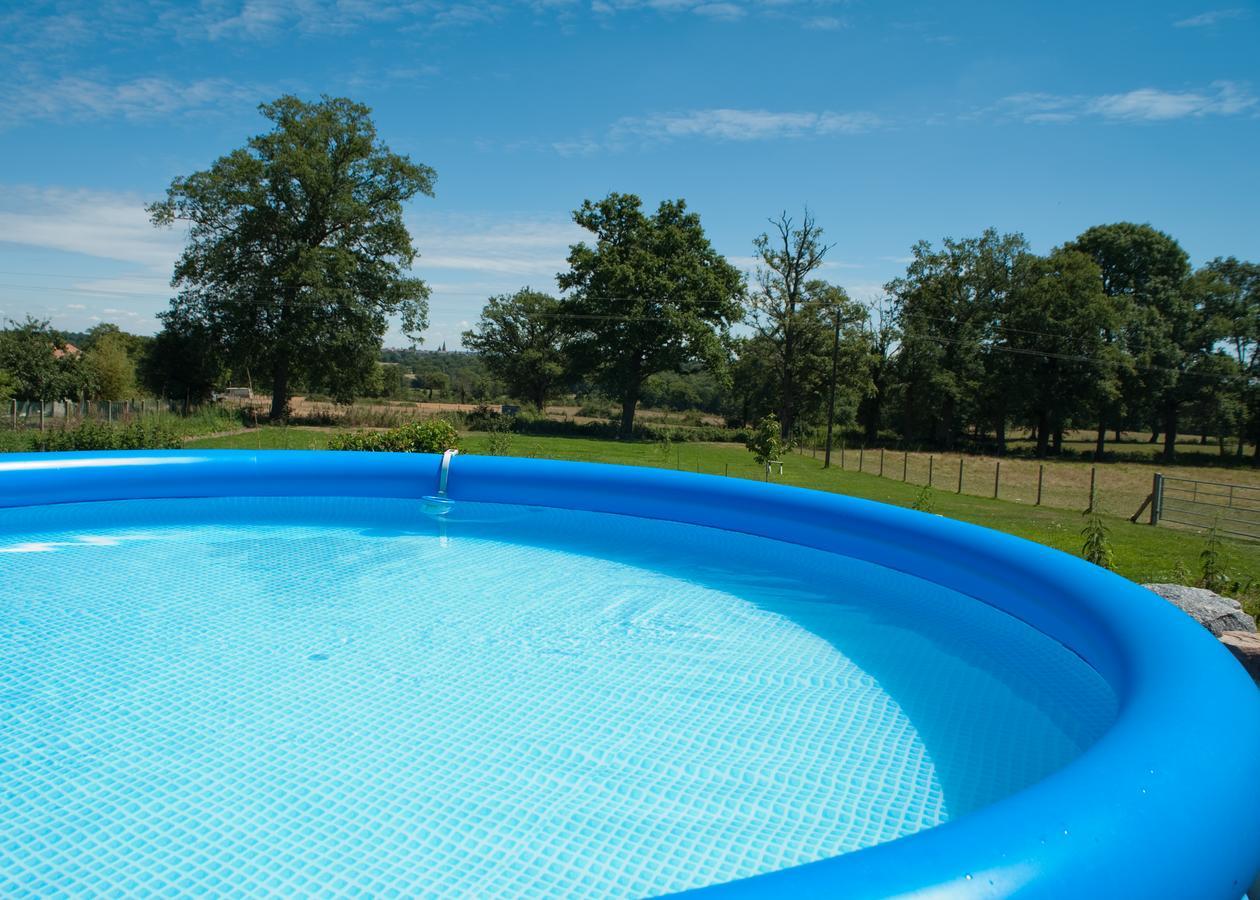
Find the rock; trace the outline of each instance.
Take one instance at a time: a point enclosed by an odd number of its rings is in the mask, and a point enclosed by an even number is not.
[[[1256,621],[1249,615],[1242,611],[1241,604],[1236,600],[1219,595],[1210,590],[1174,584],[1146,584],[1145,587],[1178,607],[1197,621],[1218,637],[1224,632],[1232,631],[1257,633]]]
[[[1227,631],[1218,636],[1220,641],[1238,660],[1256,683],[1260,686],[1260,635],[1249,631]]]

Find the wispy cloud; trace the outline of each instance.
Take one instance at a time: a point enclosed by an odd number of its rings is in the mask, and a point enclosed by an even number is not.
[[[1230,81],[1217,81],[1205,89],[1172,91],[1155,88],[1141,88],[1126,92],[1093,96],[1081,95],[1059,95],[1048,93],[1024,93],[1008,96],[993,107],[980,113],[995,113],[1035,123],[1059,123],[1091,118],[1122,122],[1155,122],[1181,119],[1236,115],[1257,107],[1257,97],[1245,86]]]
[[[764,140],[838,134],[857,134],[870,131],[883,124],[879,117],[869,112],[805,112],[756,109],[717,108],[696,110],[682,113],[621,118],[611,129],[613,139],[632,137],[659,141],[692,138],[703,138],[736,141]]]
[[[805,20],[804,25],[807,29],[829,31],[838,30],[846,27],[847,23],[842,19],[832,16],[817,16]]]
[[[205,114],[232,105],[249,106],[271,93],[270,89],[244,85],[220,77],[181,82],[165,77],[144,77],[121,81],[79,76],[63,76],[45,81],[30,79],[21,82],[11,81],[0,88],[0,127],[33,120],[56,121],[113,118],[136,120],[154,119],[189,113]]]
[[[168,278],[182,246],[183,235],[175,230],[158,230],[151,225],[143,207],[144,200],[138,196],[80,189],[18,187],[8,187],[0,193],[0,241],[91,256],[145,267],[157,277]]]
[[[1183,28],[1209,27],[1227,21],[1246,17],[1249,11],[1243,7],[1209,11],[1174,22],[1174,27]]]
[[[465,217],[426,217],[412,220],[410,229],[421,255],[416,267],[422,274],[434,270],[457,270],[476,277],[508,275],[533,279],[549,284],[556,273],[564,268],[569,246],[587,237],[586,232],[573,223],[527,219],[489,222]]]
[[[391,4],[373,0],[200,0],[196,3],[179,0],[150,0],[128,3],[87,0],[60,0],[55,4],[12,4],[17,9],[0,11],[0,47],[12,55],[39,61],[50,53],[61,54],[70,45],[105,42],[130,48],[161,42],[262,43],[313,35],[347,35],[382,24],[400,33],[498,24],[523,16],[561,23],[583,16],[606,20],[611,16],[644,14],[672,17],[693,15],[719,21],[734,21],[754,16],[797,19],[805,27],[831,27],[812,23],[829,21],[829,8],[844,6],[844,0],[588,0],[408,0]]]

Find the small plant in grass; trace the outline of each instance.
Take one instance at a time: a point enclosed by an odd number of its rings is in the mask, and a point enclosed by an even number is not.
[[[1114,555],[1110,539],[1110,531],[1095,508],[1085,510],[1086,523],[1080,534],[1085,538],[1081,554],[1085,560],[1110,571],[1115,569]]]
[[[661,458],[665,460],[669,459],[674,443],[671,434],[665,432],[657,443],[657,451]]]
[[[1172,576],[1174,583],[1185,585],[1191,584],[1191,573],[1184,561],[1178,559],[1174,565]]]
[[[1210,590],[1219,591],[1224,590],[1230,579],[1224,569],[1225,562],[1222,544],[1215,523],[1209,530],[1204,548],[1199,556],[1200,566],[1200,586]]]
[[[933,512],[935,507],[935,502],[934,497],[935,493],[932,487],[928,485],[923,485],[912,505],[913,510],[929,513]]]
[[[489,430],[486,451],[488,455],[499,456],[505,456],[510,454],[514,439],[514,435],[507,424],[497,423]]]
[[[758,422],[753,431],[746,439],[747,450],[752,453],[756,462],[760,465],[765,466],[771,462],[782,459],[786,446],[780,436],[780,425],[775,415],[767,415]]]

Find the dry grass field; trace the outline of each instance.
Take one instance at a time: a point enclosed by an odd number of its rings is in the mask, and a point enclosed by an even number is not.
[[[1124,458],[1100,463],[1071,459],[1049,459],[1042,461],[1020,456],[1002,457],[885,450],[883,461],[883,477],[906,481],[918,485],[928,484],[930,467],[932,487],[942,491],[958,492],[960,461],[962,466],[962,494],[993,498],[996,478],[999,499],[1036,505],[1039,477],[1041,482],[1041,506],[1082,510],[1089,505],[1091,477],[1095,477],[1098,507],[1109,515],[1132,517],[1150,493],[1154,474],[1160,472],[1183,478],[1260,487],[1260,469],[1247,465],[1225,465],[1211,458],[1216,452],[1215,447],[1204,447],[1196,441],[1177,444],[1182,460],[1170,466],[1157,460],[1158,447],[1141,440],[1112,446],[1123,457],[1145,456],[1145,460]],[[845,470],[880,474],[880,451],[876,449],[861,450],[847,447],[833,451],[833,465],[840,465],[842,455]],[[1078,452],[1092,447],[1092,441],[1070,441],[1065,446]],[[806,454],[821,457],[821,451],[805,450]],[[1019,441],[1011,443],[1017,449],[1023,446]]]

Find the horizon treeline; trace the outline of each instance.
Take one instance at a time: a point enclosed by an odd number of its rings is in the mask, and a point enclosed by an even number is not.
[[[516,402],[535,407],[568,397],[590,409],[606,408],[624,437],[633,436],[635,410],[645,407],[721,415],[731,427],[745,427],[774,414],[786,439],[810,439],[825,426],[835,370],[834,425],[874,444],[1005,452],[1008,433],[1031,430],[1038,457],[1058,454],[1068,431],[1090,430],[1100,459],[1118,432],[1144,430],[1161,439],[1168,460],[1182,432],[1214,438],[1221,451],[1241,456],[1247,444],[1260,445],[1260,265],[1219,257],[1194,270],[1176,239],[1146,224],[1120,223],[1096,226],[1043,254],[1034,253],[1023,235],[989,230],[975,237],[918,242],[904,273],[888,282],[881,295],[861,304],[818,276],[832,247],[812,215],[780,215],[754,240],[757,270],[747,279],[710,246],[697,215],[682,200],[667,201],[649,214],[634,195],[614,194],[583,205],[574,216],[592,238],[572,247],[558,296],[528,288],[489,299],[475,325],[462,336],[468,353],[379,348],[373,365],[347,390],[310,360],[291,388],[347,400],[352,396]],[[119,399],[141,392],[199,402],[230,382],[270,390],[268,377],[226,364],[209,343],[167,328],[154,337],[130,335],[111,323],[68,336],[30,318],[0,330],[0,395],[20,400]]]

